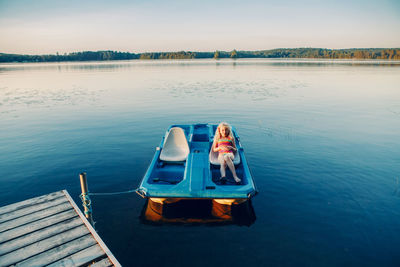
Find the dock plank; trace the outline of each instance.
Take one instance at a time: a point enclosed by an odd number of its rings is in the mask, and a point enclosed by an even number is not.
[[[3,232],[28,223],[39,220],[58,213],[66,211],[71,209],[71,205],[67,202],[63,202],[62,204],[40,211],[24,216],[18,218],[13,220],[2,223],[0,223],[0,232]]]
[[[3,207],[0,207],[0,266],[7,266],[11,265],[22,266],[41,266],[51,264],[55,266],[66,265],[64,266],[91,265],[97,262],[96,266],[121,266],[118,261],[104,243],[66,190],[64,190],[38,197]]]
[[[10,265],[15,264],[35,255],[39,254],[45,251],[61,245],[70,241],[88,234],[89,232],[87,228],[83,225],[82,225],[59,234],[45,239],[29,245],[18,249],[4,255],[0,256],[0,266],[6,266]]]
[[[87,227],[92,234],[94,238],[95,238],[99,245],[107,255],[111,262],[116,266],[121,266],[120,264],[106,245],[102,240],[93,227],[85,217],[76,204],[72,199],[68,192],[64,190],[65,195],[70,202],[73,207],[81,218],[83,222]]]
[[[9,241],[4,243],[0,244],[0,256],[15,250],[17,250],[23,247],[45,239],[56,235],[72,229],[82,224],[78,217],[75,217],[71,219],[62,224],[56,224],[46,228],[41,231],[36,231],[31,233]],[[89,231],[85,232],[86,235]]]
[[[37,255],[18,263],[17,266],[22,267],[27,266],[25,267],[36,266],[43,266],[51,264],[59,261],[64,258],[69,257],[74,254],[79,252],[96,244],[96,240],[89,234],[84,236],[66,243]],[[104,250],[102,255],[105,255]]]
[[[58,223],[72,218],[77,216],[76,212],[72,209],[68,210],[39,220],[14,228],[10,230],[6,231],[0,233],[0,244],[12,239],[25,235]]]
[[[50,207],[58,205],[64,203],[68,202],[67,201],[64,197],[60,197],[60,198],[53,199],[52,201],[41,203],[36,205],[23,208],[19,209],[0,215],[0,223],[15,219],[19,217],[25,216],[35,212],[47,209]]]
[[[93,246],[88,248],[59,261],[52,264],[48,265],[48,267],[55,267],[60,266],[67,267],[80,266],[92,263],[96,259],[100,257],[105,254],[103,250],[98,246]]]
[[[0,215],[20,209],[21,209],[41,203],[50,201],[56,198],[63,197],[64,197],[63,191],[56,191],[58,192],[51,193],[47,195],[37,197],[16,203],[11,204],[0,208]]]
[[[112,262],[107,258],[102,259],[104,260],[98,261],[96,262],[89,266],[92,267],[108,267],[113,266]]]

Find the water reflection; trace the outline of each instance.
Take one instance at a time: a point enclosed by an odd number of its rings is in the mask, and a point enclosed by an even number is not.
[[[129,60],[113,61],[59,62],[35,63],[6,63],[0,64],[0,72],[11,71],[45,70],[56,69],[59,71],[78,71],[87,70],[91,71],[95,70],[97,71],[106,70],[119,71],[123,69],[140,68],[148,66],[152,68],[157,67],[174,67],[191,66],[195,67],[215,65],[216,67],[225,66],[231,66],[234,68],[238,66],[278,66],[285,67],[289,66],[304,67],[308,66],[317,67],[333,65],[350,66],[391,66],[400,66],[400,61],[396,60],[363,60],[341,59],[289,59],[279,58],[275,59],[263,58],[255,58],[253,59],[222,59],[216,60],[212,59],[160,60]]]
[[[181,200],[174,203],[162,204],[149,200],[147,200],[142,210],[140,218],[142,223],[147,224],[159,225],[166,224],[183,224],[220,225],[226,225],[230,224],[250,226],[257,220],[251,200],[249,200],[243,203],[234,205],[223,205],[209,199],[203,200],[195,199],[197,200]]]

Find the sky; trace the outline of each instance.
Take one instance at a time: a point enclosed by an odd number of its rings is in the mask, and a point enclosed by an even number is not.
[[[111,1],[99,0],[95,1],[67,0],[0,0],[0,53],[33,54],[59,54],[81,51],[111,50],[137,53],[173,51],[258,50],[281,48],[309,47],[339,49],[346,48],[400,48],[400,0],[338,0],[334,1],[314,0],[266,0],[230,1],[212,0],[171,0],[167,1],[155,0],[117,0]]]

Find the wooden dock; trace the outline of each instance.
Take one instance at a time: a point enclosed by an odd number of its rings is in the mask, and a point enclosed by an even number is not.
[[[12,265],[21,266],[42,266],[46,265],[53,266],[121,266],[84,216],[66,190],[64,190],[5,206],[0,208],[0,266],[8,266]]]

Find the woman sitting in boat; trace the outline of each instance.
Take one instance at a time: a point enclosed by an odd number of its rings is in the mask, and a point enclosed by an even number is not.
[[[213,151],[219,153],[218,158],[220,165],[221,178],[220,179],[222,183],[226,182],[226,164],[232,173],[235,182],[239,184],[242,180],[237,176],[233,162],[234,158],[234,154],[237,150],[234,137],[233,137],[231,128],[229,124],[225,122],[223,122],[218,125],[214,138],[214,141],[212,147]]]

